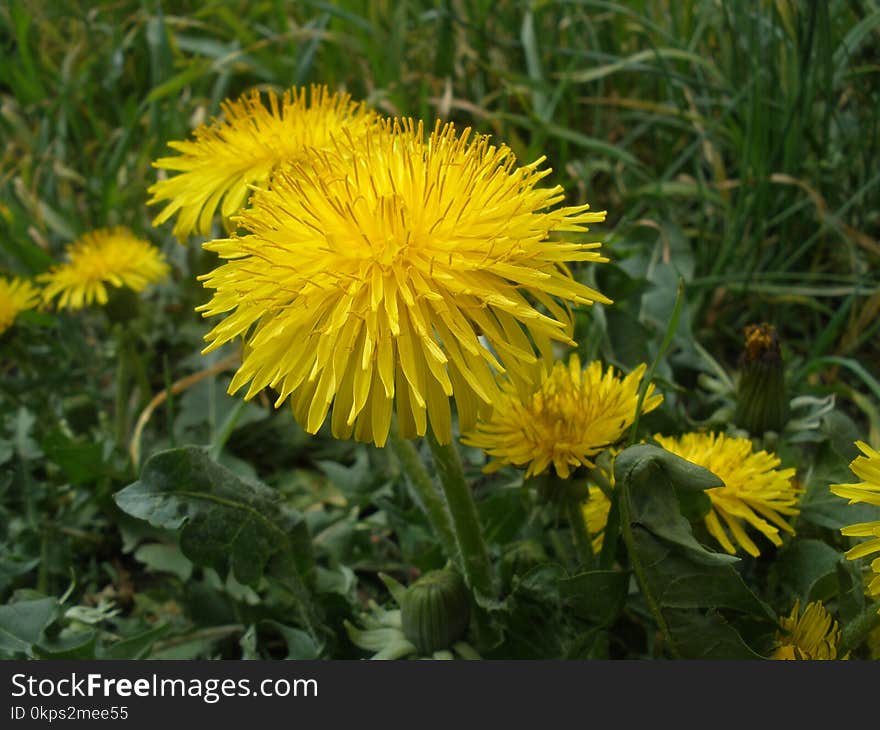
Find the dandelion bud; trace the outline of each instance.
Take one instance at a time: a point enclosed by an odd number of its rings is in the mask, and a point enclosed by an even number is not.
[[[415,645],[421,654],[427,655],[439,650],[448,649],[458,640],[462,638],[468,626],[470,614],[470,595],[462,579],[456,572],[449,570],[437,570],[425,574],[407,589],[401,601],[401,618],[403,632],[407,639]]]
[[[786,424],[788,416],[788,400],[786,390],[784,367],[776,331],[771,325],[764,323],[760,325],[750,325],[745,328],[745,348],[740,360],[741,367],[734,420],[737,425],[755,436],[761,435],[767,430],[780,432]]]

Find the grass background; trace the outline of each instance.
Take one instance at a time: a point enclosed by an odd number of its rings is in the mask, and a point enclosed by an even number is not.
[[[159,242],[169,242],[169,226],[152,230],[144,190],[156,177],[150,161],[166,153],[166,141],[187,137],[193,126],[217,113],[219,101],[256,85],[277,88],[314,82],[342,87],[388,114],[447,119],[494,134],[527,162],[543,154],[572,199],[609,212],[599,234],[614,259],[635,253],[673,264],[685,278],[697,337],[716,352],[735,353],[743,324],[766,319],[781,327],[787,347],[807,361],[828,354],[876,364],[880,301],[877,283],[880,165],[880,10],[874,1],[728,3],[704,1],[575,2],[206,2],[13,2],[0,8],[4,63],[0,66],[3,228],[2,268],[28,275],[43,270],[71,238],[92,227],[123,223]]]

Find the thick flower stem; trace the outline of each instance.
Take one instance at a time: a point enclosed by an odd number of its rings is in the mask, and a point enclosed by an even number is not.
[[[625,483],[621,483],[619,502],[621,532],[630,562],[642,595],[666,642],[670,652],[675,659],[681,658],[679,652],[670,632],[657,599],[651,590],[644,567],[639,557],[632,528],[629,486]]]
[[[433,455],[435,464],[446,499],[454,533],[460,551],[462,564],[467,583],[476,594],[486,598],[495,597],[494,583],[487,549],[479,522],[478,515],[470,488],[465,479],[460,459],[454,444],[443,445],[437,441],[429,428],[427,438]]]
[[[595,566],[595,556],[593,552],[591,538],[585,520],[582,507],[582,502],[574,496],[567,496],[565,500],[567,516],[581,568],[585,570],[592,570]]]
[[[393,418],[389,434],[389,442],[400,463],[401,467],[427,516],[447,556],[463,571],[461,557],[451,519],[444,500],[424,466],[413,443],[409,440],[401,437],[396,422]]]

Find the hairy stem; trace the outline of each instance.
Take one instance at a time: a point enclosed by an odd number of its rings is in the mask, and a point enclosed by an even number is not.
[[[401,437],[395,418],[393,418],[389,435],[389,442],[400,463],[401,467],[416,498],[427,515],[447,557],[451,559],[462,572],[464,570],[461,557],[451,519],[444,500],[424,466],[413,443]]]
[[[453,531],[460,551],[463,570],[468,584],[477,594],[486,597],[494,597],[495,592],[488,552],[483,536],[471,490],[465,479],[460,459],[454,444],[440,445],[429,428],[427,439],[430,446],[448,507]]]

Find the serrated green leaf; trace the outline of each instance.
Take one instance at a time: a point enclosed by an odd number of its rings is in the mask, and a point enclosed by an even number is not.
[[[212,567],[223,573],[230,566],[237,579],[244,584],[255,586],[271,560],[283,560],[295,565],[300,572],[310,571],[312,564],[310,541],[304,521],[298,513],[282,508],[274,491],[262,485],[242,479],[210,459],[204,450],[193,446],[156,453],[145,463],[140,480],[116,493],[116,504],[125,512],[158,527],[169,529],[182,528],[180,542],[183,553],[195,564]]]

